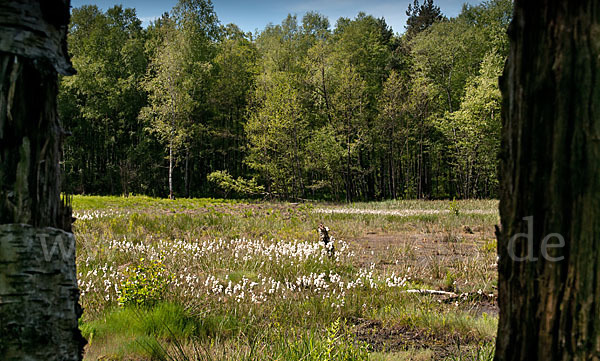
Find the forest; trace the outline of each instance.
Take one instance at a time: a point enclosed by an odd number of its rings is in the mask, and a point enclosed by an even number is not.
[[[216,360],[231,361],[403,361],[407,360],[554,361],[598,359],[600,344],[600,221],[600,15],[600,2],[592,0],[572,2],[491,0],[464,6],[456,16],[445,16],[433,0],[413,1],[407,9],[407,26],[399,32],[382,20],[364,13],[331,22],[316,12],[290,16],[253,34],[220,22],[209,0],[180,0],[174,8],[146,26],[131,8],[86,6],[72,10],[70,0],[2,0],[0,6],[0,360],[13,361],[147,360],[152,361]]]
[[[407,8],[407,26],[395,33],[384,20],[361,12],[354,18],[339,18],[334,23],[319,13],[309,12],[300,17],[291,14],[278,25],[268,24],[260,33],[246,33],[234,24],[221,24],[209,0],[180,0],[176,6],[144,28],[134,9],[115,6],[103,12],[96,5],[73,8],[67,44],[77,75],[60,79],[58,103],[61,122],[71,135],[65,142],[62,166],[64,174],[63,189],[72,194],[120,195],[141,194],[163,197],[260,197],[291,200],[314,199],[337,201],[365,201],[391,199],[498,198],[497,171],[501,124],[501,97],[498,83],[508,52],[507,28],[512,16],[512,0],[487,0],[476,6],[464,5],[459,15],[448,19],[432,0],[416,1]]]

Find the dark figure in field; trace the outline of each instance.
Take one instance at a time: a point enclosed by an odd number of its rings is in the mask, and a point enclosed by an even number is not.
[[[319,224],[318,229],[319,236],[319,240],[324,243],[325,247],[327,250],[329,256],[332,257],[334,254],[334,249],[333,240],[331,236],[330,238],[329,232],[329,228],[323,225],[324,224]]]

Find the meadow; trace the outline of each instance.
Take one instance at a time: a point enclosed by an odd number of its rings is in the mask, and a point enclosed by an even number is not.
[[[190,199],[168,200],[145,197],[109,197],[75,196],[73,201],[79,283],[84,311],[80,327],[88,343],[84,360],[487,360],[492,360],[497,322],[497,271],[494,226],[499,223],[496,200],[446,201],[396,201],[344,204],[235,201],[215,199]],[[318,241],[317,227],[321,223],[328,227],[335,240],[331,251]]]

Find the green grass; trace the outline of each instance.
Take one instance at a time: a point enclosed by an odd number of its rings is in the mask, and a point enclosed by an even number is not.
[[[202,325],[190,316],[181,305],[162,303],[151,309],[115,309],[107,310],[105,314],[91,321],[83,322],[80,327],[83,335],[88,341],[89,345],[88,350],[92,350],[92,354],[87,355],[87,359],[100,356],[94,354],[99,351],[118,359],[134,355],[145,356],[144,345],[149,342],[154,342],[158,339],[171,339],[176,338],[183,339],[192,337],[207,331]]]
[[[346,205],[269,203],[197,199],[168,200],[137,196],[125,198],[76,196],[72,203],[79,218],[74,225],[78,246],[77,263],[85,312],[80,327],[90,341],[85,360],[359,360],[372,359],[473,359],[472,351],[493,341],[497,323],[496,316],[488,314],[486,294],[494,292],[496,277],[493,226],[498,221],[496,201],[457,201],[458,215],[448,212],[448,201],[395,201]],[[159,303],[150,308],[120,308],[117,303],[126,270],[160,258],[171,282]],[[444,302],[438,296],[404,293],[409,288],[452,289],[475,296]],[[316,225],[327,224],[336,240],[336,258],[319,249]],[[393,211],[411,209],[411,215],[392,214],[318,213],[322,209],[353,209]],[[405,348],[380,350],[381,345],[398,343],[404,332],[425,335],[423,340],[404,340]],[[403,284],[388,286],[387,281],[392,275]],[[455,343],[456,338],[463,341],[460,350]],[[231,292],[215,291],[215,285]],[[445,353],[439,354],[439,345],[444,345]],[[437,211],[420,214],[420,210]]]
[[[195,209],[217,205],[226,205],[239,203],[235,200],[230,200],[207,198],[197,198],[172,200],[161,198],[156,198],[145,196],[132,196],[128,197],[116,196],[83,196],[77,195],[73,197],[73,208],[78,211],[89,210],[119,209],[134,210],[170,210],[177,211]]]

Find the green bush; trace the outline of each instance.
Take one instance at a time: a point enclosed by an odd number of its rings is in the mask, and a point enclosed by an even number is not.
[[[448,208],[451,214],[453,214],[457,216],[460,214],[460,207],[458,203],[454,197],[453,200],[449,202],[449,204]]]
[[[125,272],[125,278],[120,285],[118,302],[120,306],[125,307],[131,306],[142,307],[148,307],[154,305],[163,298],[167,288],[173,277],[166,269],[161,261],[152,261],[148,264],[145,263],[145,259],[142,258],[139,265],[133,268],[128,267]]]
[[[207,178],[208,182],[212,183],[224,192],[224,197],[227,198],[227,195],[231,192],[244,196],[252,196],[259,195],[264,193],[264,187],[258,184],[254,178],[250,179],[245,179],[241,177],[235,179],[226,171],[216,171],[208,174]]]

